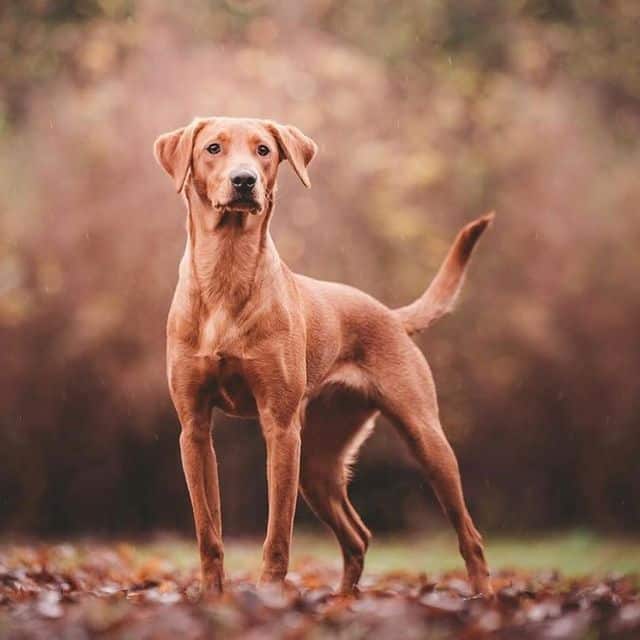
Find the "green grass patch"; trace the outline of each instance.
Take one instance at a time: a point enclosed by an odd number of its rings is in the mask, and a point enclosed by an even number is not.
[[[640,573],[640,539],[604,536],[581,530],[570,532],[518,538],[488,536],[485,540],[488,558],[492,569],[558,570],[564,574],[575,576],[587,574],[603,576],[610,573]],[[453,533],[444,532],[440,534],[404,537],[374,537],[366,559],[366,572],[379,573],[398,570],[403,571],[435,573],[464,568]],[[292,568],[299,567],[310,561],[319,562],[339,569],[341,565],[341,556],[337,544],[330,535],[303,533],[294,534],[292,557]],[[136,547],[142,557],[160,555],[180,568],[187,569],[197,566],[197,554],[194,542],[183,539],[161,539],[146,545]],[[261,541],[228,539],[225,543],[225,559],[228,572],[257,572],[261,557]]]

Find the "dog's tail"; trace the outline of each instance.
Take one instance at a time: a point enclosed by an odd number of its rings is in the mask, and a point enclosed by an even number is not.
[[[424,330],[444,315],[452,311],[463,283],[468,263],[474,248],[480,236],[493,220],[495,214],[491,212],[471,222],[461,229],[436,275],[423,295],[410,304],[394,311],[403,324],[408,335]]]

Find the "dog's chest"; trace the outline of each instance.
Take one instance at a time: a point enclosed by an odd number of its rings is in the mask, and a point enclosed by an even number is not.
[[[246,322],[231,312],[226,305],[220,304],[210,310],[207,316],[201,324],[199,339],[199,352],[204,355],[215,357],[230,356],[241,357],[243,351],[242,338],[245,332]]]

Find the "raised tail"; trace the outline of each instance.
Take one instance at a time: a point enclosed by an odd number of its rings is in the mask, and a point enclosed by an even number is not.
[[[412,334],[424,330],[444,315],[452,311],[462,286],[467,266],[474,248],[480,236],[494,218],[495,213],[491,212],[471,222],[461,229],[436,275],[423,295],[412,303],[406,306],[394,310],[404,326],[408,334]]]

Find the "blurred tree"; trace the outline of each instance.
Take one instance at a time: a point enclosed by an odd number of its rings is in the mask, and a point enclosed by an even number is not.
[[[92,31],[98,22],[111,22],[109,40],[114,37],[118,40],[111,44],[118,49],[126,39],[122,32],[126,22],[133,14],[134,0],[5,0],[0,6],[0,58],[4,61],[0,68],[0,124],[19,120],[24,114],[28,99],[34,87],[42,85],[63,71],[82,76],[87,71],[86,66],[96,66],[96,60],[89,60],[86,54],[95,43],[86,41],[95,35]],[[111,59],[98,64],[103,67],[111,63]],[[102,52],[110,57],[115,54]]]

